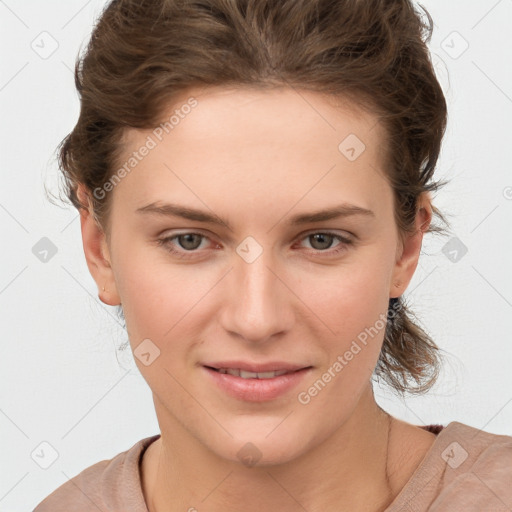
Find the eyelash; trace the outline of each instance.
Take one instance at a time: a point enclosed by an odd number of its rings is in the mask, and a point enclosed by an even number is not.
[[[333,236],[341,242],[336,249],[332,250],[327,249],[325,250],[319,250],[311,249],[308,251],[312,251],[317,254],[327,254],[331,256],[337,255],[347,249],[347,246],[351,246],[354,242],[350,239],[329,231],[314,231],[306,234],[300,239],[301,241],[313,235],[318,234]],[[170,244],[171,241],[181,236],[190,235],[197,235],[203,238],[208,238],[207,236],[196,232],[184,232],[157,240],[158,246],[162,246],[167,252],[174,255],[178,255],[183,258],[188,258],[193,257],[194,254],[199,252],[199,250],[188,250],[179,251],[173,248]]]

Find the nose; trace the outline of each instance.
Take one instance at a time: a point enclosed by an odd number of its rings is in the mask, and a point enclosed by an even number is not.
[[[291,329],[295,318],[294,311],[294,306],[298,301],[291,288],[287,272],[281,268],[277,268],[270,249],[264,251],[256,260],[249,262],[235,254],[233,268],[228,277],[227,286],[222,302],[220,320],[224,329],[232,335],[251,343],[256,343],[260,344],[270,340],[275,340],[276,335],[284,333]]]

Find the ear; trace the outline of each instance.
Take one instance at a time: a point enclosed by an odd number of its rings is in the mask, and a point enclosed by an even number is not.
[[[105,233],[94,216],[90,196],[84,185],[79,185],[77,192],[78,197],[81,203],[89,206],[86,210],[80,209],[80,216],[82,239],[84,252],[88,268],[98,287],[98,296],[103,303],[114,306],[120,304],[120,299],[117,289],[111,264],[111,260]]]
[[[408,286],[415,272],[419,259],[424,232],[428,229],[432,219],[432,209],[429,193],[424,193],[419,197],[415,223],[415,232],[411,235],[407,235],[402,243],[400,239],[397,251],[397,258],[392,276],[392,280],[390,284],[390,298],[398,297],[404,293]]]

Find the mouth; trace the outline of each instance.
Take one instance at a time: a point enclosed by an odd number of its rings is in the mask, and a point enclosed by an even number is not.
[[[208,377],[220,390],[233,398],[247,402],[263,402],[272,400],[287,394],[297,387],[312,370],[313,366],[296,365],[280,362],[276,362],[258,365],[239,361],[225,362],[203,364],[202,366]]]
[[[311,366],[298,369],[294,370],[286,370],[286,369],[271,371],[255,372],[246,370],[239,368],[226,368],[224,367],[218,368],[205,365],[205,367],[209,369],[217,372],[223,374],[228,374],[233,376],[240,377],[246,379],[269,379],[290,373],[293,373],[305,369],[311,368]]]

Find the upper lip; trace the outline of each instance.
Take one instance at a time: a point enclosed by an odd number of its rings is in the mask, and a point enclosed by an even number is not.
[[[220,361],[204,363],[202,365],[218,369],[222,368],[231,369],[239,369],[252,372],[259,373],[273,371],[280,371],[284,370],[291,372],[310,367],[311,365],[294,364],[282,361],[272,361],[264,363],[254,363],[240,360],[236,361],[231,360],[229,361]]]

